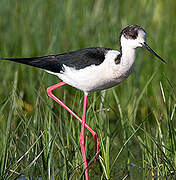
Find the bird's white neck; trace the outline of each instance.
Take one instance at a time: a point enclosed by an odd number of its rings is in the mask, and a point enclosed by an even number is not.
[[[122,46],[121,49],[121,64],[122,66],[126,66],[130,67],[134,65],[136,57],[136,48],[133,48],[129,46]]]

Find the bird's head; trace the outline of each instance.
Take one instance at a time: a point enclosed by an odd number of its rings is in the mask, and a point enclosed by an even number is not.
[[[142,47],[142,45],[145,41],[145,38],[146,34],[144,29],[137,25],[131,25],[126,27],[122,30],[122,31],[120,35],[121,44],[125,46],[129,46],[133,48]]]
[[[153,54],[157,57],[163,62],[166,64],[166,61],[164,60],[158,55],[147,45],[145,41],[146,37],[146,33],[144,29],[141,27],[137,25],[131,25],[126,27],[122,30],[122,31],[120,35],[121,46],[125,48],[131,48],[135,49],[139,47],[147,49],[149,52]]]

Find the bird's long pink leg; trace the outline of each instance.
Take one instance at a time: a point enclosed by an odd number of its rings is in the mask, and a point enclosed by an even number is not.
[[[80,117],[76,114],[67,106],[59,99],[52,93],[53,90],[62,86],[66,85],[66,83],[65,82],[61,82],[61,83],[56,84],[47,88],[47,92],[48,96],[54,100],[62,106],[77,119],[82,123],[82,121]],[[94,138],[96,153],[97,157],[98,156],[99,148],[99,139],[97,133],[86,124],[85,123],[85,127],[90,131]]]
[[[84,137],[84,133],[86,118],[87,101],[88,94],[86,92],[84,95],[84,101],[83,110],[82,123],[81,128],[80,139],[80,143],[82,154],[84,165],[85,170],[85,174],[86,180],[90,179],[89,178],[88,173],[87,162],[86,158],[85,145]]]

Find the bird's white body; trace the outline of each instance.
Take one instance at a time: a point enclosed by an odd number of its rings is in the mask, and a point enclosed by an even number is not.
[[[135,63],[136,53],[136,49],[126,46],[128,47],[122,47],[123,54],[122,55],[120,63],[118,64],[115,63],[115,59],[120,53],[119,51],[113,50],[108,51],[106,55],[105,54],[105,59],[103,63],[97,66],[96,65],[92,65],[87,67],[83,69],[77,70],[75,68],[64,65],[64,73],[53,73],[48,71],[48,72],[56,75],[65,82],[70,85],[76,88],[88,93],[94,91],[107,89],[112,87],[118,84],[126,78],[128,77],[128,76],[132,71],[133,67]]]
[[[94,65],[89,66],[83,69],[77,70],[74,68],[64,65],[64,73],[51,73],[56,75],[65,82],[70,85],[85,92],[90,92],[98,90],[102,90],[113,87],[114,86],[118,84],[126,78],[131,72],[133,68],[133,66],[135,62],[135,49],[131,49],[131,53],[127,52],[129,53],[122,55],[121,62],[118,64],[115,63],[115,59],[120,53],[120,52],[113,50],[108,51],[108,53],[106,54],[104,62],[98,66]]]

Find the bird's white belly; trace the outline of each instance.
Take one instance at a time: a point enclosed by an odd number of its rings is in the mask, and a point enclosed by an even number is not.
[[[99,90],[103,90],[109,88],[110,88],[118,84],[122,81],[129,75],[131,71],[131,67],[122,69],[116,65],[116,68],[114,69],[103,64],[98,66],[94,65],[84,68],[85,69],[75,70],[76,69],[70,67],[64,66],[64,71],[65,72],[56,74],[58,77],[68,84],[72,86],[85,92],[90,92]]]
[[[64,68],[65,70],[63,74],[60,73],[56,75],[65,82],[70,85],[85,92],[89,92],[97,90],[101,90],[99,89],[101,86],[106,86],[108,80],[106,77],[106,73],[103,72],[103,69],[94,65],[82,69],[78,70],[73,69],[75,68],[67,67],[65,66]],[[103,87],[105,88],[107,87]]]

